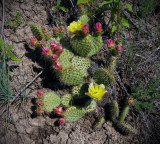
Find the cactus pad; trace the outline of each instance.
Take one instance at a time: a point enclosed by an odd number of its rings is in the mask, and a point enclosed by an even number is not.
[[[95,71],[94,76],[95,77],[93,77],[96,83],[99,84],[104,84],[106,86],[112,85],[114,82],[114,76],[108,71],[107,70],[102,68],[99,68]]]
[[[86,77],[88,74],[87,70],[90,66],[90,60],[88,58],[84,58],[77,56],[75,56],[73,57],[71,62],[73,66],[78,67],[81,71],[82,69],[83,75],[84,76]]]
[[[117,117],[119,116],[119,109],[117,101],[113,100],[111,104],[110,105],[110,116],[112,120]]]
[[[99,50],[102,46],[102,37],[101,36],[97,36],[95,37],[91,37],[92,41],[92,48],[88,55],[89,57],[95,55]]]
[[[62,105],[63,105],[67,107],[71,106],[70,105],[70,101],[71,103],[72,98],[71,94],[68,94],[64,95],[61,99],[61,101]]]
[[[65,69],[61,71],[61,73],[60,78],[63,83],[67,85],[77,85],[83,82],[83,74],[81,70],[76,67],[71,66],[71,67]]]
[[[53,112],[51,111],[57,107],[55,106],[59,106],[61,101],[61,100],[58,95],[57,95],[54,93],[47,93],[49,94],[45,95],[43,102],[43,110],[47,111],[48,112]]]
[[[90,102],[89,103],[87,107],[86,108],[86,112],[88,112],[88,113],[94,110],[95,110],[97,105],[96,106],[96,101],[92,99],[88,101]]]
[[[136,134],[136,129],[132,128],[132,127],[127,125],[127,124],[119,122],[115,124],[116,129],[121,133],[125,135],[132,134]]]
[[[70,40],[73,49],[77,54],[84,57],[87,56],[91,56],[95,54],[96,54],[102,45],[102,40],[101,36],[98,36],[94,37],[88,34],[89,35],[83,36],[73,36],[75,37],[71,38],[71,42]]]
[[[39,41],[43,39],[44,39],[44,35],[41,29],[37,26],[33,24],[30,26],[30,27],[33,34]]]
[[[91,35],[87,35],[85,36],[73,36],[75,37],[71,38],[71,42],[70,40],[73,50],[79,55],[84,57],[89,55],[87,54],[91,51],[92,47],[91,45],[92,45],[91,37],[93,37]]]
[[[84,116],[86,112],[84,108],[80,109],[79,109],[76,107],[73,106],[69,108],[64,112],[64,119],[69,122],[73,122],[78,120]]]

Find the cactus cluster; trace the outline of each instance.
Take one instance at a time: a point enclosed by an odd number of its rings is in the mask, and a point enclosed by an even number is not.
[[[131,134],[135,134],[136,133],[136,129],[133,128],[124,123],[125,118],[129,110],[129,108],[133,102],[133,98],[127,98],[127,100],[123,109],[120,116],[119,115],[119,110],[117,101],[114,100],[110,105],[110,114],[111,118],[114,123],[116,129],[121,133],[125,135]],[[118,120],[114,119],[117,118],[118,118]]]
[[[69,122],[73,122],[78,120],[84,116],[85,114],[95,110],[97,105],[95,100],[101,100],[103,96],[107,93],[104,86],[109,86],[113,84],[115,80],[113,74],[112,74],[115,67],[116,61],[116,55],[120,53],[122,50],[121,46],[119,45],[115,47],[113,42],[110,38],[107,42],[107,45],[109,49],[109,56],[107,60],[107,64],[104,68],[100,68],[96,69],[93,75],[94,82],[92,82],[89,84],[84,82],[84,76],[88,82],[88,71],[87,71],[91,64],[91,62],[89,58],[98,52],[102,45],[102,38],[100,34],[102,30],[102,25],[98,22],[95,26],[95,32],[93,36],[89,32],[89,18],[84,14],[77,22],[73,22],[68,26],[68,30],[74,34],[70,39],[70,43],[62,38],[58,38],[63,36],[64,32],[64,27],[53,27],[53,37],[50,36],[48,31],[45,27],[42,31],[37,25],[31,25],[31,31],[35,37],[31,37],[31,44],[37,48],[41,48],[43,53],[44,57],[50,60],[53,67],[59,77],[60,81],[66,85],[73,86],[71,94],[66,94],[61,98],[54,93],[50,93],[44,96],[42,92],[38,90],[37,94],[38,98],[36,102],[38,107],[37,106],[36,112],[39,116],[43,111],[52,112],[61,117],[58,122],[60,125],[65,123],[65,121]],[[113,121],[118,118],[118,119],[115,123],[116,128],[125,134],[134,133],[137,131],[124,123],[124,120],[131,104],[132,100],[128,101],[119,117],[119,112],[118,103],[115,101],[112,102],[110,106],[110,116]],[[104,118],[101,118],[95,125],[95,127],[99,127],[104,123]],[[64,106],[65,110],[59,105],[61,104]]]

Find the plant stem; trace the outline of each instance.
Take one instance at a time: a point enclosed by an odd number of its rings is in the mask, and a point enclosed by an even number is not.
[[[123,110],[120,116],[119,121],[119,122],[123,122],[129,110],[129,105],[126,105]]]

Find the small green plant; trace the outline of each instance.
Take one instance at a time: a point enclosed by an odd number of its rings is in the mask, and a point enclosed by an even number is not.
[[[127,19],[123,17],[121,17],[121,10],[122,12],[124,8],[124,4],[126,8],[131,12],[133,12],[132,7],[129,3],[124,3],[120,0],[105,0],[105,1],[101,3],[100,7],[105,7],[110,4],[112,4],[111,7],[111,19],[110,17],[111,23],[111,28],[110,32],[112,36],[115,31],[116,33],[116,41],[119,42],[119,32],[121,31],[122,27],[128,27],[129,29],[129,24]]]
[[[134,108],[138,111],[143,110],[150,112],[154,112],[155,108],[153,103],[151,103],[155,100],[159,100],[160,98],[160,91],[159,87],[160,81],[160,71],[155,78],[151,79],[152,80],[148,83],[146,83],[143,81],[141,82],[139,86],[134,85],[132,90],[132,94],[131,92],[130,97],[133,97],[135,100],[133,106],[134,104]]]
[[[89,2],[93,3],[94,2],[98,0],[77,0],[77,5],[81,4],[85,4]]]
[[[22,13],[21,12],[17,12],[16,16],[12,18],[14,19],[11,20],[14,22],[10,22],[6,21],[4,22],[4,26],[7,27],[14,28],[14,29],[18,27],[22,22]]]
[[[53,12],[54,11],[58,9],[63,10],[61,11],[66,12],[66,8],[61,6],[60,7],[61,1],[62,0],[57,0],[57,6],[53,7],[52,8]]]
[[[10,46],[5,47],[5,44],[3,40],[2,39],[1,37],[0,40],[0,59],[1,61],[4,57],[5,56],[9,57],[10,58],[14,61],[20,61],[20,58],[19,60],[13,52],[11,52],[11,51],[14,46],[12,45],[8,45]]]

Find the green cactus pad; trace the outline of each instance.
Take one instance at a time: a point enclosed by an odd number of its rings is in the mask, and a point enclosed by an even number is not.
[[[102,46],[102,37],[100,36],[93,37],[92,35],[91,39],[92,37],[92,48],[88,55],[90,57],[96,54]]]
[[[63,53],[62,53],[57,60],[58,62],[59,60],[61,64],[63,69],[65,69],[71,66],[71,62],[70,62],[68,57]]]
[[[87,113],[88,111],[88,113],[94,110],[95,110],[97,105],[95,100],[92,99],[88,101],[90,102],[86,105],[88,105],[85,109]]]
[[[71,94],[68,94],[64,95],[61,99],[62,106],[63,104],[64,106],[69,107],[71,102],[72,98]]]
[[[88,74],[87,70],[90,66],[90,60],[87,58],[83,58],[78,56],[74,56],[71,61],[72,65],[79,68],[81,71],[82,69],[83,75],[84,76],[86,77]]]
[[[119,116],[119,109],[117,101],[113,100],[111,104],[110,105],[110,116],[112,120],[117,117]]]
[[[61,71],[60,76],[61,81],[65,84],[68,85],[78,85],[83,82],[83,74],[81,70],[76,67],[71,66],[71,67],[65,69]]]
[[[46,95],[45,96],[43,100],[43,110],[47,111],[48,112],[52,112],[54,108],[55,109],[58,105],[59,106],[61,102],[61,100],[58,95],[57,95],[54,93],[49,93]]]
[[[71,38],[70,44],[71,43],[73,50],[79,55],[84,57],[89,55],[87,54],[91,51],[92,47],[92,41],[91,37],[93,37],[91,35],[88,35],[84,36],[73,36],[75,37]]]
[[[75,86],[72,88],[72,92],[73,96],[75,95],[79,95],[80,94],[80,90],[83,84],[79,84],[81,85]]]
[[[33,24],[30,26],[30,27],[33,34],[39,41],[43,39],[44,39],[44,35],[41,29],[37,26]]]
[[[84,108],[80,109],[76,107],[73,106],[69,108],[64,112],[63,116],[64,114],[64,119],[69,122],[73,122],[78,120],[84,116],[86,112]]]
[[[127,125],[127,124],[119,122],[115,124],[115,128],[118,129],[116,130],[125,135],[132,134],[136,134],[136,129],[132,128],[132,127]]]
[[[106,120],[102,117],[94,124],[93,128],[98,128],[102,126],[102,125],[105,121]]]
[[[70,40],[73,49],[77,54],[84,57],[87,56],[91,56],[97,53],[100,48],[102,45],[102,40],[101,36],[98,36],[94,37],[88,34],[89,35],[83,36],[73,36],[75,37],[71,38],[71,42]]]
[[[103,85],[108,86],[113,84],[115,80],[113,75],[108,71],[107,70],[102,68],[99,68],[95,71],[94,76],[93,78],[97,84],[105,84]]]

